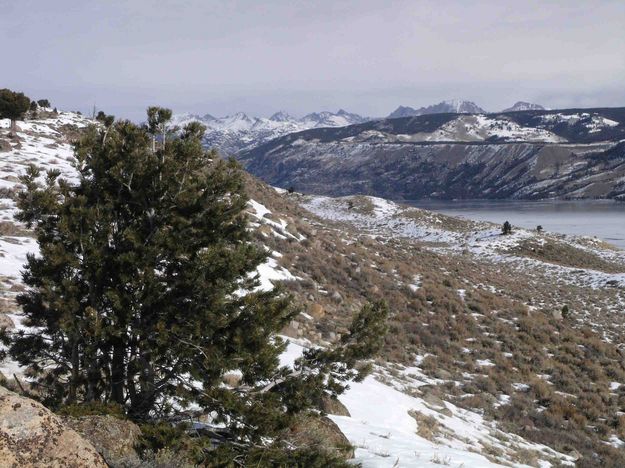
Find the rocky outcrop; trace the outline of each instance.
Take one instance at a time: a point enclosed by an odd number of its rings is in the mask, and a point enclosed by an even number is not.
[[[286,439],[296,447],[305,447],[314,448],[337,455],[347,460],[354,457],[354,449],[347,438],[333,421],[326,417],[300,416],[288,432]]]
[[[41,404],[0,387],[0,458],[3,467],[25,467],[104,468],[108,466],[93,446],[76,432],[65,425],[60,418],[55,415]]]
[[[339,401],[338,398],[331,396],[327,395],[323,395],[320,400],[318,406],[320,410],[324,413],[331,415],[345,416],[350,417],[351,415],[349,411],[344,404]]]
[[[142,433],[139,427],[131,421],[119,419],[109,415],[93,415],[78,417],[68,417],[62,418],[65,424],[76,431],[94,446],[108,464],[113,467],[119,466],[138,465],[141,460],[134,449]]]

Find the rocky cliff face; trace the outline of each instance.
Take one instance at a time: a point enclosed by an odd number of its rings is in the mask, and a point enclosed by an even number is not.
[[[396,199],[439,198],[510,198],[525,199],[559,197],[564,198],[622,198],[625,193],[625,128],[625,109],[602,109],[598,110],[544,111],[525,111],[512,114],[464,115],[445,114],[379,121],[337,129],[316,129],[279,138],[240,155],[248,170],[272,184],[309,193],[334,195],[367,194]]]

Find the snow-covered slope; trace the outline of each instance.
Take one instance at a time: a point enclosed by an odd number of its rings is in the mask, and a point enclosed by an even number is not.
[[[373,374],[360,383],[350,383],[350,387],[339,399],[349,411],[350,416],[330,416],[355,447],[356,461],[362,464],[363,468],[387,468],[403,467],[410,468],[433,467],[443,465],[468,467],[529,466],[520,461],[531,453],[543,468],[555,465],[565,466],[574,464],[574,457],[559,453],[544,445],[529,442],[518,436],[500,431],[495,423],[487,421],[478,413],[466,410],[423,392],[421,397],[415,396],[421,387],[427,387],[440,382],[424,375],[418,367],[402,367],[391,370],[376,366]],[[289,365],[310,345],[302,340],[292,340],[281,360],[282,365]]]
[[[396,118],[445,113],[485,113],[486,111],[473,102],[455,99],[452,100],[442,101],[440,103],[417,109],[407,106],[400,106],[387,117],[389,118]]]
[[[199,121],[207,127],[204,139],[206,146],[216,148],[226,154],[235,154],[242,150],[251,148],[280,136],[313,128],[330,127],[339,127],[366,122],[370,119],[346,111],[342,109],[335,113],[326,111],[308,114],[299,119],[291,116],[287,113],[282,111],[274,114],[269,118],[261,117],[251,117],[241,112],[225,117],[216,118],[209,114],[202,116],[191,114],[178,114],[173,116],[173,124],[181,126],[192,121]]]
[[[463,115],[459,116],[430,133],[423,132],[405,135],[401,134],[396,136],[399,141],[443,141],[466,142],[493,140],[558,143],[566,140],[543,128],[526,127],[504,117],[494,117],[487,115],[478,114],[476,115]]]

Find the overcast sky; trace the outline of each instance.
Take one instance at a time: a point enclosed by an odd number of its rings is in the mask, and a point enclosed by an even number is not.
[[[499,110],[519,100],[535,101],[549,107],[625,106],[625,0],[581,1],[446,1],[236,0],[222,1],[200,0],[116,0],[100,1],[0,0],[0,86],[23,91],[33,98],[48,98],[61,109],[88,111],[94,105],[120,117],[141,119],[148,104],[168,105],[176,112],[210,113],[219,116],[239,111],[265,116],[281,109],[298,116],[311,111],[344,109],[370,116],[385,116],[400,104],[417,107],[453,98],[472,100],[488,110]]]

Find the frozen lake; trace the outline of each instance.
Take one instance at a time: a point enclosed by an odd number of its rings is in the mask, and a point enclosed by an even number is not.
[[[513,226],[534,229],[540,224],[546,231],[572,235],[596,236],[620,248],[625,250],[625,203],[608,200],[593,200],[573,201],[551,200],[540,201],[494,200],[467,200],[449,201],[427,200],[415,200],[406,202],[417,207],[474,220],[482,220],[503,224],[507,219]]]

